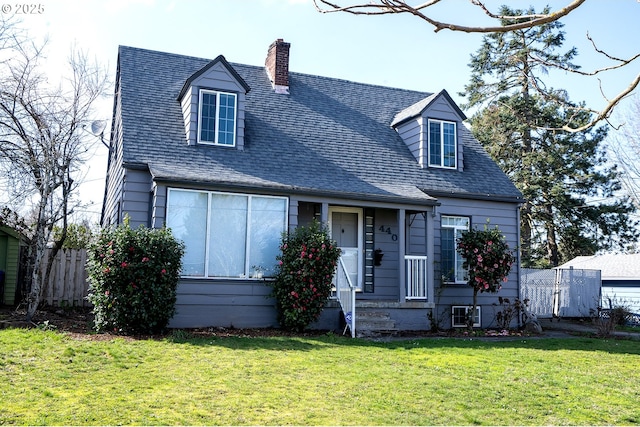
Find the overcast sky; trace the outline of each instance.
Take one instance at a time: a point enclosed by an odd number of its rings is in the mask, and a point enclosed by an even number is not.
[[[409,15],[370,17],[318,13],[310,0],[98,0],[82,1],[44,0],[39,2],[41,13],[21,13],[22,24],[33,38],[49,37],[48,53],[52,77],[59,77],[66,56],[74,43],[107,67],[110,77],[114,79],[118,44],[213,59],[222,53],[229,62],[263,66],[268,45],[279,37],[290,43],[290,71],[333,77],[367,83],[433,92],[446,89],[459,104],[465,100],[457,95],[469,81],[468,57],[479,49],[482,36],[442,31],[436,34],[427,23]],[[608,64],[594,52],[586,37],[587,31],[601,48],[622,58],[640,52],[640,0],[589,0],[563,21],[566,34],[565,48],[579,47],[577,62],[587,71]],[[81,193],[83,200],[95,202],[87,214],[94,221],[98,220],[102,201],[106,163],[106,147],[96,144]],[[555,72],[549,76],[551,86],[568,89],[572,101],[586,101],[589,107],[600,108],[605,104],[597,80],[587,80]],[[466,0],[446,0],[433,9],[438,19],[476,25],[485,21],[479,11]],[[603,79],[604,93],[611,97],[627,86],[640,69],[637,64]],[[112,98],[100,103],[95,119],[111,119]],[[532,3],[539,9],[548,4],[555,8],[571,1],[527,2],[518,0],[509,2],[525,8]],[[21,2],[2,4],[2,13],[28,12]],[[507,2],[488,0],[487,4],[495,6]]]

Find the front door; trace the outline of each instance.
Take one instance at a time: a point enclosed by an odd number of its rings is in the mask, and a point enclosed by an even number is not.
[[[363,251],[363,238],[362,209],[355,208],[331,207],[329,211],[331,237],[342,251],[341,255],[352,283],[358,291],[362,291]]]

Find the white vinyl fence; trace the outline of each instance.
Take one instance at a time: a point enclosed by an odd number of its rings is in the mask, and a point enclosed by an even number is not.
[[[521,300],[529,299],[529,311],[540,318],[563,317],[589,317],[597,313],[601,302],[601,270],[570,269],[553,269],[547,270],[522,268],[521,273]]]

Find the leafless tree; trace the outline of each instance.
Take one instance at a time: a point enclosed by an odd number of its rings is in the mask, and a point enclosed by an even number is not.
[[[621,170],[620,178],[625,192],[636,207],[640,210],[640,122],[638,121],[640,117],[640,95],[635,95],[634,99],[625,110],[620,109],[616,111],[616,116],[623,126],[611,133],[608,139],[611,158],[615,166]]]
[[[67,219],[76,203],[73,197],[78,184],[77,180],[90,145],[97,140],[82,129],[91,118],[95,101],[105,93],[107,83],[106,72],[96,63],[90,61],[85,53],[72,47],[67,68],[58,82],[56,76],[48,75],[45,65],[44,48],[47,44],[37,45],[17,30],[15,24],[1,21],[0,35],[7,42],[1,51],[0,73],[0,179],[11,192],[12,199],[18,210],[25,211],[25,206],[30,206],[33,219],[28,255],[27,320],[31,320],[40,302],[42,284],[46,282],[51,269],[50,262],[43,278],[40,269],[54,224],[61,224],[62,238],[54,244],[54,252],[61,247],[67,228]]]
[[[482,0],[470,0],[471,5],[476,6],[479,14],[484,18],[489,17],[496,25],[469,26],[435,19],[432,7],[440,3],[444,4],[445,0],[408,1],[400,0],[372,0],[364,2],[344,0],[313,0],[317,10],[322,13],[347,13],[357,15],[378,15],[409,14],[425,21],[437,32],[444,30],[468,33],[485,33],[506,32],[534,27],[559,20],[581,7],[584,9],[586,0],[573,0],[563,7],[548,13],[519,16],[504,16],[491,11]],[[608,121],[614,109],[620,102],[637,88],[640,83],[640,72],[628,86],[615,96],[609,98],[603,95],[606,100],[606,106],[601,110],[594,110],[582,106],[566,105],[571,110],[586,110],[593,113],[593,119],[588,123],[579,127],[565,125],[560,129],[571,132],[580,132],[590,128],[602,121]],[[640,53],[628,58],[622,58],[604,51],[597,46],[594,40],[587,35],[593,49],[610,62],[610,66],[583,72],[581,68],[562,68],[563,71],[584,76],[597,76],[608,71],[627,66],[640,58]],[[519,6],[518,2],[512,0],[514,10]],[[541,89],[540,94],[544,96],[550,96]],[[551,64],[540,64],[551,67],[555,67]],[[448,0],[455,3],[460,0]]]

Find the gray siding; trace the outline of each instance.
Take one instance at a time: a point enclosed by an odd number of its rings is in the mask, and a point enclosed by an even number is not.
[[[198,87],[191,86],[181,101],[181,106],[185,128],[185,135],[187,144],[191,145],[195,145],[197,140],[198,100]]]
[[[441,95],[436,98],[425,110],[421,116],[435,119],[459,122],[462,120],[451,104]]]
[[[419,213],[409,213],[406,220],[407,234],[407,248],[406,255],[427,255],[426,239],[427,235],[425,214],[421,212]]]
[[[151,176],[148,171],[130,169],[126,169],[123,181],[121,204],[121,215],[123,219],[127,214],[130,219],[130,225],[133,229],[140,225],[150,227],[151,212],[151,208],[150,204],[152,187]]]
[[[420,118],[407,121],[396,128],[397,131],[418,163],[422,167],[426,167],[427,163],[426,150],[424,143],[423,144],[425,134],[420,130],[423,128],[423,120],[420,116]]]
[[[513,203],[506,203],[468,200],[464,199],[440,199],[442,205],[438,208],[434,228],[434,249],[435,293],[433,301],[437,306],[437,313],[445,318],[445,326],[450,326],[450,309],[452,305],[470,305],[472,301],[472,288],[466,284],[458,285],[442,284],[440,278],[440,219],[442,215],[466,216],[471,218],[471,227],[483,228],[489,219],[489,227],[498,227],[506,238],[508,243],[518,260],[513,266],[507,281],[498,293],[478,293],[478,303],[482,308],[482,328],[490,327],[497,309],[492,304],[497,303],[498,297],[514,299],[519,297],[519,276],[518,239],[519,235],[518,214],[518,205]]]
[[[400,296],[399,273],[400,242],[398,224],[398,215],[396,210],[388,209],[376,209],[374,215],[374,249],[381,249],[384,255],[380,266],[374,266],[374,293],[364,293],[358,295],[358,299],[366,299],[389,300],[397,301]]]
[[[178,287],[177,296],[176,313],[170,322],[169,327],[176,328],[182,328],[207,327],[211,326],[245,328],[251,327],[256,328],[277,327],[278,325],[274,301],[268,297],[271,289],[264,281],[258,280],[251,281],[231,280],[182,279]]]
[[[114,97],[114,112],[110,144],[109,163],[107,173],[102,222],[103,226],[121,223],[120,209],[122,194],[122,188],[124,179],[123,156],[123,131],[122,124],[121,95],[118,85]]]
[[[167,187],[163,185],[159,185],[154,182],[153,191],[151,222],[151,227],[155,228],[159,228],[163,227],[166,223],[166,215],[167,193]]]

